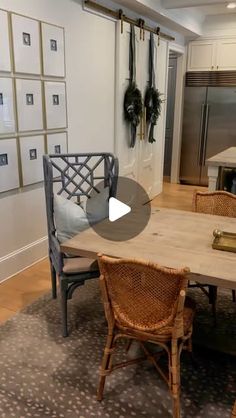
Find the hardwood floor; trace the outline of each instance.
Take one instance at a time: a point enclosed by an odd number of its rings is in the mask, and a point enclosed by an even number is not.
[[[45,293],[49,291],[51,287],[49,264],[47,258],[46,260],[41,261],[29,268],[0,284],[0,323],[3,322]],[[155,206],[173,208],[191,211],[192,203],[192,197],[193,191],[197,188],[194,186],[189,186],[165,183],[164,186],[163,192],[151,202]],[[206,190],[206,188],[198,187],[201,190]]]
[[[9,318],[42,295],[49,291],[51,287],[49,264],[47,259],[39,262],[0,284],[0,323],[3,322]]]
[[[163,191],[160,195],[153,199],[152,204],[155,206],[170,208],[182,210],[191,211],[192,209],[192,203],[193,191],[197,189],[198,190],[207,191],[207,188],[205,187],[194,186],[177,184],[164,183]]]

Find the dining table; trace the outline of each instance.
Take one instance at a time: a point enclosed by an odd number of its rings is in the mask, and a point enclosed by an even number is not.
[[[98,253],[114,257],[125,258],[140,259],[156,263],[163,266],[174,268],[178,268],[186,266],[190,268],[189,280],[193,280],[201,283],[218,286],[229,289],[236,289],[236,253],[212,248],[213,238],[213,231],[216,229],[232,233],[236,233],[236,219],[222,216],[218,216],[173,209],[165,208],[152,207],[148,224],[142,232],[130,240],[120,241],[117,236],[112,240],[106,239],[101,236],[91,227],[61,244],[61,251],[72,255],[92,258],[96,258]]]

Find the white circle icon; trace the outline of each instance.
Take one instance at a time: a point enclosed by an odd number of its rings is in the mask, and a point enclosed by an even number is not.
[[[112,196],[109,200],[109,221],[112,222],[113,222],[121,218],[131,212],[131,207],[127,205],[119,200],[113,197]]]

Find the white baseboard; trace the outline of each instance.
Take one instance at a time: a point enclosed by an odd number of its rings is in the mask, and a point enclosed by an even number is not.
[[[0,282],[5,280],[18,273],[43,258],[47,256],[48,251],[48,247],[47,236],[34,242],[0,258]]]
[[[156,181],[153,187],[153,192],[151,197],[151,201],[152,200],[156,197],[161,193],[162,193],[163,187],[163,182],[158,181],[157,183]]]

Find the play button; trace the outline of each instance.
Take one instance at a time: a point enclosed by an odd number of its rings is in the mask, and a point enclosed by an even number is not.
[[[109,221],[112,222],[116,221],[129,213],[131,210],[130,206],[129,206],[124,203],[113,197],[112,196],[109,200]]]
[[[109,188],[104,187],[104,180],[97,184],[95,189],[91,194],[91,198],[87,200],[86,209],[87,218],[91,227],[92,227],[97,234],[106,239],[113,241],[122,241],[129,240],[141,233],[146,226],[150,218],[151,210],[150,198],[142,186],[135,181],[125,177],[118,177],[116,195],[112,196],[109,196]]]

